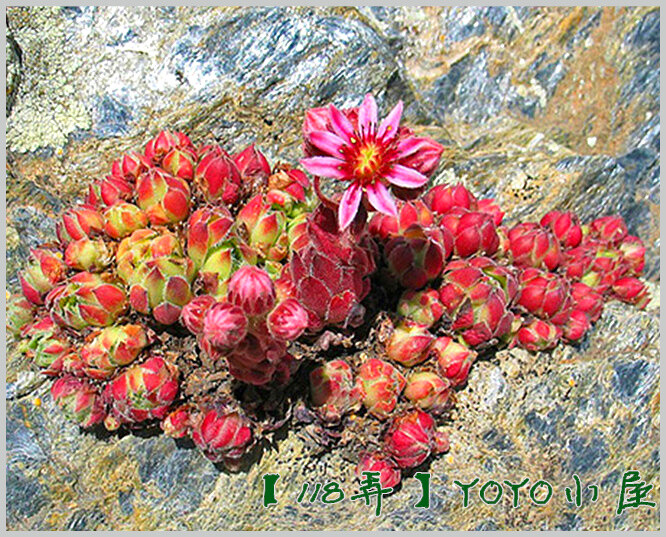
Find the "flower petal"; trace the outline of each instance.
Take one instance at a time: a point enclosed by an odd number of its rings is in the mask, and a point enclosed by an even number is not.
[[[369,92],[365,97],[358,111],[359,130],[367,134],[375,131],[377,123],[377,105],[373,96]]]
[[[333,105],[329,105],[329,111],[331,120],[331,124],[336,134],[346,142],[350,143],[350,139],[354,132],[354,127],[348,118],[338,109]]]
[[[340,168],[344,163],[343,161],[330,157],[310,157],[308,158],[301,159],[300,163],[307,171],[316,176],[338,179],[344,179],[348,178],[346,173]]]
[[[378,138],[383,138],[390,141],[397,133],[403,109],[403,105],[402,101],[399,101],[396,106],[392,109],[382,122],[379,127],[377,135]]]
[[[369,202],[376,210],[390,216],[397,216],[398,214],[395,202],[392,196],[388,190],[379,180],[374,183],[366,187],[366,191]]]
[[[344,193],[340,202],[338,213],[338,219],[339,227],[341,231],[345,230],[353,220],[357,213],[362,197],[363,192],[362,189],[358,183],[352,183],[348,189]]]
[[[423,140],[422,138],[413,137],[409,137],[400,141],[397,147],[397,159],[401,159],[411,155],[417,152],[421,147]]]
[[[383,175],[391,184],[401,187],[408,188],[417,188],[427,183],[428,178],[416,170],[399,164],[395,164],[390,171]]]
[[[331,132],[325,131],[314,131],[309,134],[309,141],[316,147],[332,156],[339,156],[341,148],[345,145],[345,141],[343,139]]]

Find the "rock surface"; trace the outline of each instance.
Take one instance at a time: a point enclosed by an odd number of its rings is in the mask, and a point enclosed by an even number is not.
[[[461,180],[476,193],[495,196],[516,218],[538,219],[549,208],[573,209],[588,218],[619,211],[647,245],[647,278],[652,280],[653,300],[645,312],[617,303],[608,305],[600,322],[581,344],[548,353],[502,352],[474,367],[450,427],[452,451],[432,464],[432,502],[429,510],[413,508],[419,497],[418,481],[407,477],[400,491],[385,499],[382,517],[374,518],[374,509],[347,499],[357,490],[352,466],[337,453],[312,458],[312,450],[295,432],[241,474],[225,474],[202,457],[196,450],[161,436],[96,436],[65,422],[47,395],[49,383],[29,371],[10,349],[7,369],[7,527],[10,529],[659,529],[659,509],[631,509],[615,515],[624,470],[640,469],[642,479],[654,485],[649,498],[659,504],[659,10],[653,8],[11,8],[8,11],[7,287],[15,290],[17,270],[31,247],[53,237],[53,219],[68,202],[81,195],[85,183],[106,172],[115,154],[141,144],[164,125],[187,130],[195,140],[217,139],[232,151],[253,140],[272,158],[294,161],[300,156],[300,122],[306,109],[334,100],[337,105],[355,105],[368,90],[378,95],[383,109],[400,97],[406,103],[406,120],[448,146],[436,182]],[[455,481],[544,479],[553,485],[553,497],[545,507],[533,506],[524,492],[516,509],[508,489],[497,505],[486,505],[478,497],[478,487],[471,497],[471,510],[464,507]],[[302,482],[339,481],[348,498],[332,505],[296,503]],[[574,472],[584,485],[598,484],[600,497],[595,504],[585,494],[580,508],[566,501],[565,487],[574,487]],[[279,473],[277,506],[261,507],[262,474]]]

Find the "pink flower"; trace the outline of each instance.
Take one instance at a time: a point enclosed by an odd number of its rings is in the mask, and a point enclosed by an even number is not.
[[[364,195],[371,206],[379,212],[397,217],[396,203],[387,186],[411,189],[419,188],[428,181],[428,175],[434,171],[433,160],[438,161],[444,147],[431,140],[414,137],[409,130],[398,128],[403,108],[402,102],[398,103],[382,122],[378,123],[376,102],[372,95],[367,94],[362,104],[358,109],[345,114],[333,105],[317,114],[317,121],[313,121],[310,115],[306,117],[306,147],[314,148],[319,154],[304,159],[300,162],[312,175],[351,182],[341,198],[338,214],[339,227],[343,230],[348,227],[356,215]]]

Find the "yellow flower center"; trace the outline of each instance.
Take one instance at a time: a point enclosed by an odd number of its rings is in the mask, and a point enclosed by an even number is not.
[[[374,177],[380,165],[381,151],[375,144],[367,144],[359,150],[356,160],[355,171],[356,176],[362,179],[370,179]]]

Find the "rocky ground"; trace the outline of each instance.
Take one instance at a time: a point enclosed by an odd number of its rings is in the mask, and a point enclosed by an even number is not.
[[[312,457],[313,447],[294,431],[243,473],[229,474],[215,467],[196,450],[161,436],[95,436],[65,422],[50,400],[47,381],[29,371],[10,346],[7,367],[7,521],[10,529],[659,529],[659,509],[637,508],[616,515],[622,473],[635,468],[653,488],[649,499],[659,503],[659,187],[659,10],[652,8],[485,8],[238,9],[227,8],[9,8],[7,47],[7,277],[9,290],[17,288],[15,274],[31,247],[54,236],[53,221],[64,205],[82,194],[84,184],[107,171],[113,158],[165,127],[187,130],[195,140],[216,139],[233,151],[254,140],[268,156],[294,162],[300,155],[300,125],[305,109],[332,101],[342,106],[357,104],[367,90],[377,94],[383,110],[399,98],[406,103],[406,121],[448,146],[436,182],[461,180],[477,194],[494,196],[515,218],[536,219],[549,209],[575,210],[588,219],[611,212],[619,212],[648,247],[646,271],[654,297],[644,312],[619,303],[609,304],[597,326],[580,345],[540,354],[506,350],[474,366],[450,427],[452,450],[432,463],[431,509],[414,509],[420,491],[417,480],[406,478],[400,491],[385,499],[382,517],[374,517],[374,509],[348,500],[332,505],[296,503],[301,484],[337,480],[350,497],[356,487],[352,466],[337,453]],[[508,491],[496,506],[480,502],[477,489],[467,510],[454,480],[467,482],[546,479],[555,489],[549,504],[538,508],[524,495],[514,509]],[[574,487],[573,474],[600,488],[596,504],[586,494],[580,507],[567,502],[564,487]],[[278,473],[277,506],[261,507],[263,473]]]

